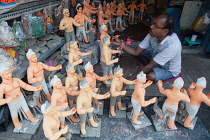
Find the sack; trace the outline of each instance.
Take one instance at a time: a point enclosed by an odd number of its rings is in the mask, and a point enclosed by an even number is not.
[[[0,108],[0,132],[2,132],[7,131],[7,127],[9,123],[11,120],[9,108],[7,104],[3,105],[1,105]]]

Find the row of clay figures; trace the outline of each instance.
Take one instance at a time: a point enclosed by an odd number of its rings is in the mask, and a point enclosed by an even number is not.
[[[60,30],[64,30],[64,33],[66,41],[66,50],[69,51],[70,45],[70,41],[75,41],[75,35],[73,27],[73,25],[77,26],[76,29],[76,36],[78,40],[82,43],[90,44],[92,43],[88,41],[87,33],[93,29],[92,27],[92,23],[96,22],[96,19],[92,19],[94,18],[90,15],[93,14],[97,13],[98,19],[97,17],[98,21],[97,25],[100,31],[100,27],[105,24],[105,25],[109,25],[109,34],[113,34],[115,31],[112,26],[114,23],[116,30],[120,31],[124,31],[127,26],[126,23],[127,19],[129,23],[131,20],[133,25],[134,21],[135,10],[139,10],[140,8],[140,12],[138,15],[140,20],[142,20],[144,11],[146,9],[146,5],[144,4],[144,0],[138,5],[136,6],[135,2],[133,0],[132,2],[126,9],[126,7],[124,2],[120,3],[117,5],[115,0],[109,4],[104,1],[103,6],[103,8],[100,3],[98,8],[96,8],[91,5],[90,4],[90,0],[87,0],[83,2],[83,7],[80,3],[76,6],[77,16],[76,14],[74,18],[69,17],[70,13],[68,9],[63,9],[63,16],[64,16],[60,23],[59,28]],[[116,20],[115,22],[114,16],[116,16]],[[127,18],[128,13],[129,15],[128,20]],[[84,40],[80,38],[83,36]],[[89,26],[89,31],[88,29]]]

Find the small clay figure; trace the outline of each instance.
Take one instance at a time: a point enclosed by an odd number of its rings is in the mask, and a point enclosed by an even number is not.
[[[63,66],[59,65],[55,67],[50,66],[46,65],[45,64],[41,62],[37,62],[37,57],[33,50],[29,49],[27,53],[26,52],[26,56],[29,61],[29,66],[27,70],[27,75],[28,83],[33,84],[31,85],[36,86],[41,85],[43,90],[47,97],[50,102],[51,100],[51,96],[48,89],[44,76],[44,70],[53,71],[62,69],[62,67]],[[33,97],[36,97],[37,101],[37,106],[41,106],[40,101],[40,91],[36,91],[35,93],[34,91]]]
[[[104,0],[102,9],[105,14],[107,8],[107,4],[105,0]]]
[[[86,134],[85,123],[86,125],[86,121],[87,115],[91,126],[96,127],[98,126],[98,123],[95,122],[93,118],[93,114],[95,109],[92,106],[91,108],[92,98],[99,99],[105,99],[110,97],[110,93],[107,93],[103,95],[97,94],[93,92],[92,91],[89,82],[85,79],[81,82],[80,83],[80,94],[77,99],[77,111],[80,117],[80,122],[81,132],[84,136]]]
[[[124,13],[122,7],[123,9],[123,6],[120,2],[118,5],[118,9],[116,15],[117,15],[116,24],[116,29],[118,29],[118,25],[121,29],[126,29],[122,27],[122,15],[129,15]]]
[[[78,27],[82,27],[83,25],[84,24],[80,24],[76,22],[75,21],[73,18],[69,17],[70,15],[69,10],[67,9],[63,9],[63,14],[64,16],[62,20],[60,21],[59,30],[65,30],[64,35],[65,35],[66,43],[66,50],[69,51],[70,47],[70,46],[69,42],[71,41],[75,41],[75,35],[73,27],[73,24]]]
[[[141,107],[145,107],[151,104],[155,103],[156,99],[156,97],[153,98],[148,101],[145,101],[145,97],[146,93],[145,88],[151,85],[153,82],[149,80],[149,81],[146,82],[147,78],[146,80],[146,74],[143,73],[143,71],[141,72],[137,75],[137,83],[135,84],[134,91],[132,95],[131,101],[133,108],[133,114],[131,114],[132,116],[132,123],[137,124],[141,124],[141,122],[137,120],[138,116],[142,115],[142,112],[139,111],[141,111]]]
[[[113,79],[111,83],[111,87],[110,90],[111,94],[110,101],[110,113],[113,117],[116,116],[115,109],[115,105],[117,101],[117,103],[118,109],[121,110],[125,110],[126,108],[122,106],[121,97],[122,96],[126,94],[126,91],[122,91],[123,84],[131,85],[132,84],[136,84],[136,80],[132,81],[130,81],[122,77],[123,75],[123,69],[118,66],[114,70],[114,74]]]
[[[108,29],[106,25],[102,25],[100,28],[101,32],[100,39],[100,51],[102,56],[103,48],[103,40],[101,40],[105,37],[111,38],[108,34],[108,32],[107,34]]]
[[[112,15],[116,15],[116,14],[113,9],[112,9],[110,4],[108,2],[107,4],[107,8],[105,14],[105,16],[104,17],[111,20],[108,22],[109,24],[109,28],[111,32],[114,32],[111,21],[112,21],[111,18],[112,20]]]
[[[144,12],[144,10],[148,9],[147,8],[145,4],[144,5],[144,0],[140,1],[142,2],[137,6],[137,8],[140,7],[140,11],[138,17],[140,21],[142,21]]]
[[[105,16],[103,12],[103,11],[99,11],[98,16],[98,21],[99,29],[101,25],[106,24],[112,19],[105,20],[104,18]]]
[[[40,86],[36,86],[36,87],[28,85],[21,80],[17,78],[12,78],[12,72],[6,65],[2,64],[0,67],[0,77],[2,78],[2,82],[0,85],[0,105],[8,104],[8,105],[13,123],[15,127],[14,132],[18,132],[21,130],[22,126],[22,125],[19,120],[18,115],[18,110],[22,108],[25,113],[26,114],[28,119],[32,122],[37,122],[40,120],[36,118],[35,118],[29,109],[25,99],[21,91],[20,92],[20,88],[22,88],[29,91],[39,91],[43,88]],[[5,93],[5,97],[4,99],[4,95]]]
[[[135,1],[131,1],[133,2],[128,6],[128,9],[130,9],[130,12],[128,21],[129,23],[131,18],[133,23],[134,23],[134,21],[135,10],[138,10],[137,5],[136,7]]]
[[[168,97],[167,98],[164,103],[162,107],[163,114],[162,115],[160,119],[164,119],[164,116],[167,114],[169,117],[169,122],[167,123],[168,127],[168,128],[173,129],[175,128],[175,124],[174,121],[175,119],[179,101],[183,100],[184,101],[188,103],[190,102],[190,99],[185,89],[180,89],[183,87],[184,83],[183,79],[180,77],[175,80],[173,85],[173,89],[166,89],[166,90],[162,87],[163,85],[162,81],[159,80],[157,83],[160,93],[164,94]]]

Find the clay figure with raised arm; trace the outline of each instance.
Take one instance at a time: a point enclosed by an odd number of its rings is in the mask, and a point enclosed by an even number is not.
[[[81,5],[79,4],[76,6],[77,14],[74,18],[74,20],[78,23],[83,25],[83,27],[76,27],[76,36],[79,37],[80,33],[82,33],[84,38],[85,43],[88,44],[92,44],[88,41],[86,33],[84,26],[84,21],[91,22],[89,23],[94,23],[96,20],[95,19],[91,20],[86,17],[83,13],[83,9]]]
[[[133,23],[134,23],[134,21],[135,10],[138,10],[137,5],[136,7],[135,1],[132,1],[132,2],[128,7],[127,9],[130,9],[130,12],[128,21],[129,23],[131,18]]]
[[[110,42],[110,38],[106,36],[102,38],[103,44],[102,54],[101,56],[100,63],[102,67],[103,75],[104,77],[108,75],[113,75],[112,70],[112,66],[113,68],[114,63],[116,63],[120,60],[117,58],[116,58],[112,60],[112,54],[115,54],[121,52],[121,50],[113,50],[109,48]],[[103,82],[106,84],[110,84],[110,82],[106,81]]]
[[[103,25],[103,24],[107,24],[111,19],[106,20],[104,19],[105,15],[104,15],[103,11],[99,11],[98,14],[98,23],[99,27]]]
[[[132,81],[126,79],[122,77],[123,75],[123,69],[118,66],[114,70],[114,74],[113,79],[111,83],[110,94],[111,92],[110,103],[110,112],[113,117],[116,116],[115,109],[115,105],[117,101],[117,103],[118,109],[121,110],[126,110],[126,108],[122,106],[121,97],[122,96],[126,94],[126,91],[122,91],[123,84],[131,85],[132,84],[136,84],[136,80]]]
[[[130,13],[130,11],[128,11],[126,7],[124,2],[122,2],[122,13],[126,14],[124,13]],[[128,22],[126,22],[127,18],[126,16],[128,15],[124,15],[123,18],[123,26],[126,27],[127,27],[126,23]]]
[[[139,20],[142,21],[144,12],[144,10],[148,9],[147,8],[145,4],[144,5],[144,0],[140,1],[142,2],[136,7],[138,8],[139,6],[140,9],[138,17]]]
[[[80,83],[80,94],[77,99],[77,111],[80,117],[80,122],[81,132],[84,136],[86,134],[85,123],[86,125],[86,121],[87,115],[91,126],[96,127],[98,126],[98,123],[95,122],[93,118],[93,114],[95,109],[93,108],[91,104],[92,102],[92,98],[99,99],[106,99],[110,97],[110,93],[107,93],[103,95],[97,94],[94,92],[92,92],[89,82],[85,79],[81,82]]]
[[[68,126],[64,126],[66,127],[60,129],[60,122],[59,118],[66,117],[75,113],[76,111],[75,107],[68,111],[60,112],[60,110],[65,109],[68,105],[69,104],[65,103],[60,106],[52,106],[49,102],[45,102],[41,107],[41,110],[43,114],[43,128],[45,137],[50,140],[65,140],[65,137],[61,137],[61,135],[68,133]]]
[[[192,83],[188,89],[188,92],[190,96],[190,103],[188,103],[186,104],[186,108],[188,115],[187,119],[185,120],[184,125],[185,127],[189,127],[189,128],[193,127],[191,123],[192,119],[193,120],[197,113],[199,109],[202,102],[203,102],[207,105],[210,106],[210,99],[203,93],[203,89],[207,88],[206,87],[206,84],[207,82],[205,78],[206,77],[200,77],[202,78],[198,78],[196,83]]]
[[[75,73],[74,65],[73,67],[69,62],[66,67],[67,76],[65,80],[65,87],[70,90],[77,91],[79,88],[78,81],[82,81],[84,78],[83,79],[82,74],[79,74]],[[75,100],[75,97],[77,96],[66,95],[69,96],[69,105],[72,106]]]
[[[126,29],[122,27],[122,15],[127,15],[129,14],[125,14],[123,8],[123,6],[120,2],[118,5],[118,9],[116,15],[117,16],[116,23],[116,29],[118,29],[118,25],[121,29]]]
[[[128,79],[132,80],[136,78],[137,74],[142,71],[147,75],[147,79],[150,80],[154,81],[170,79],[170,78],[177,77],[181,72],[181,52],[182,46],[180,41],[176,33],[174,33],[174,21],[173,17],[167,14],[163,14],[155,18],[150,27],[150,29],[149,33],[139,45],[138,47],[132,47],[128,46],[122,41],[117,37],[113,37],[111,42],[115,45],[119,46],[122,50],[129,54],[137,57],[143,66],[142,68],[142,65],[138,71],[128,78]]]
[[[157,82],[158,88],[161,94],[165,94],[167,97],[167,98],[164,103],[162,107],[163,114],[160,119],[163,119],[165,114],[167,114],[169,117],[168,127],[171,129],[175,128],[175,124],[174,121],[175,119],[179,101],[183,100],[184,101],[188,103],[190,102],[190,99],[188,95],[187,96],[187,91],[184,89],[182,89],[184,82],[182,78],[180,77],[176,79],[173,84],[173,89],[165,89],[164,90],[162,81],[159,81]]]
[[[105,37],[111,38],[108,34],[108,32],[107,34],[108,29],[106,25],[102,25],[100,28],[101,32],[100,39],[100,45],[99,43],[100,47],[100,52],[102,56],[103,48],[103,40],[101,40]]]
[[[102,77],[98,76],[95,72],[94,74],[94,70],[93,67],[90,62],[89,62],[85,65],[85,69],[86,73],[85,79],[89,82],[91,90],[94,92],[97,92],[98,90],[98,88],[96,88],[96,80],[101,81],[105,81],[110,79],[111,77],[111,75],[109,75]],[[98,100],[96,99],[94,100],[96,105],[98,104]]]
[[[113,10],[113,12],[116,12],[118,7],[116,3],[116,0],[113,0],[113,2],[111,2],[111,7]]]
[[[50,82],[51,86],[53,86],[53,90],[51,98],[51,104],[54,106],[60,106],[64,104],[65,103],[67,103],[67,94],[74,96],[75,96],[79,95],[79,91],[73,91],[68,89],[63,86],[62,87],[62,83],[60,79],[59,79],[55,74],[53,78]],[[60,123],[61,123],[60,127],[63,128],[65,127],[65,118],[60,118]],[[73,122],[79,122],[79,119],[74,117],[72,113],[69,117]],[[70,107],[68,106],[64,109],[60,110],[61,112],[70,110]]]
[[[25,83],[21,80],[17,78],[12,78],[12,71],[6,65],[2,64],[1,66],[0,64],[0,77],[2,78],[2,82],[0,85],[0,105],[8,104],[8,105],[13,123],[15,127],[14,132],[18,132],[21,130],[22,126],[22,125],[19,120],[18,115],[18,110],[22,108],[25,113],[27,116],[28,120],[29,120],[32,122],[37,122],[40,120],[36,118],[35,118],[29,109],[25,99],[20,89],[21,88],[22,88],[29,91],[39,91],[43,88],[40,86],[36,86],[36,87],[29,85]],[[4,95],[5,93],[5,97],[4,99]]]
[[[38,59],[36,55],[33,51],[34,50],[29,49],[27,53],[26,52],[26,56],[29,61],[29,66],[27,70],[27,75],[28,83],[33,84],[31,85],[36,86],[41,85],[43,90],[46,95],[48,100],[51,101],[51,95],[48,89],[45,79],[44,74],[44,70],[53,71],[62,69],[62,67],[61,65],[55,66],[57,67],[49,66],[41,62],[37,62],[37,58]],[[36,91],[35,93],[34,91],[33,97],[36,97],[38,103],[37,106],[41,106],[40,99],[40,91]]]
[[[132,122],[132,123],[137,124],[141,124],[141,122],[137,120],[138,116],[142,115],[144,113],[139,111],[141,111],[141,107],[145,107],[151,104],[155,103],[156,99],[156,97],[153,98],[147,101],[145,101],[145,97],[146,93],[145,88],[151,85],[153,82],[149,80],[149,81],[146,82],[147,78],[146,80],[146,74],[145,74],[142,72],[140,72],[137,76],[137,83],[135,84],[134,91],[132,95],[131,102],[133,107]]]
[[[82,27],[83,25],[84,24],[79,24],[76,22],[75,21],[72,17],[68,17],[70,16],[69,10],[67,9],[63,9],[63,14],[64,16],[62,20],[60,21],[59,30],[65,30],[64,33],[64,34],[66,41],[66,50],[69,51],[70,47],[70,46],[69,42],[71,41],[75,41],[75,35],[74,31],[73,24],[78,27]]]
[[[110,20],[108,23],[109,25],[109,30],[112,32],[116,31],[114,30],[113,29],[111,19],[112,19],[112,15],[116,15],[116,14],[112,8],[111,10],[111,6],[108,2],[107,4],[107,7],[104,17]]]
[[[104,0],[102,9],[105,14],[107,8],[107,4],[105,0]]]

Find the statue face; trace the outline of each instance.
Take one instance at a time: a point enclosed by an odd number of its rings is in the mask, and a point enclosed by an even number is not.
[[[117,77],[122,77],[123,75],[123,70],[121,70],[117,73],[116,74]]]
[[[75,73],[75,70],[73,66],[68,70],[68,73]]]
[[[94,71],[93,66],[90,66],[87,71],[91,73],[95,72]]]
[[[77,42],[76,42],[72,45],[69,46],[72,48],[77,49],[78,47]]]
[[[82,7],[79,7],[77,11],[78,13],[82,13],[83,10]]]
[[[65,15],[63,16],[69,17],[70,15],[68,8],[67,10],[65,10],[63,14]]]
[[[2,79],[4,79],[8,80],[12,79],[12,73],[10,69],[7,69],[6,71],[5,69],[1,75]]]
[[[85,85],[81,90],[85,91],[86,92],[90,91],[90,84],[89,83]]]
[[[37,62],[37,58],[36,54],[32,54],[29,58],[29,61],[32,62]]]
[[[56,85],[54,85],[56,89],[57,88],[61,88],[62,86],[62,82],[60,80],[56,82]]]

